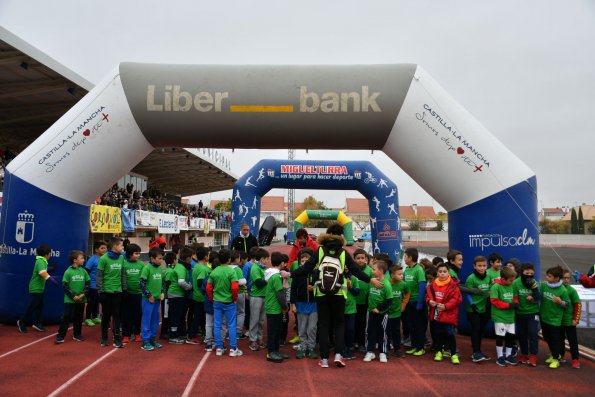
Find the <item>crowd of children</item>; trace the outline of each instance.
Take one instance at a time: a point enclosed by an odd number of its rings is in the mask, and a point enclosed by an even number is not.
[[[279,364],[290,357],[280,349],[286,344],[290,312],[295,317],[295,358],[319,359],[320,367],[328,367],[328,350],[334,343],[335,365],[342,367],[360,351],[364,362],[377,360],[387,364],[389,357],[424,356],[428,347],[437,362],[449,357],[452,364],[458,365],[462,362],[455,338],[460,307],[469,322],[472,351],[471,362],[478,363],[492,359],[482,351],[482,338],[491,319],[496,337],[496,363],[500,366],[537,365],[538,343],[540,329],[551,353],[545,363],[552,369],[558,368],[565,359],[565,340],[569,342],[572,368],[580,368],[576,327],[580,321],[581,305],[577,292],[570,284],[574,274],[558,266],[547,269],[545,281],[538,283],[533,265],[513,258],[504,264],[500,255],[478,256],[473,259],[473,271],[464,281],[458,278],[464,260],[461,251],[449,250],[446,263],[439,257],[420,260],[417,248],[407,248],[404,253],[404,267],[395,263],[385,254],[368,255],[363,249],[356,249],[352,257],[341,248],[341,240],[334,235],[321,235],[322,245],[314,252],[309,246],[300,250],[292,264],[287,255],[254,246],[247,254],[223,249],[215,253],[203,247],[176,246],[167,255],[157,246],[150,250],[148,264],[140,262],[141,248],[134,243],[123,247],[122,239],[95,242],[93,255],[85,262],[84,252],[72,251],[69,256],[70,264],[61,281],[64,292],[64,312],[55,341],[56,345],[64,342],[69,325],[73,323],[73,340],[83,342],[82,325],[101,325],[101,346],[108,346],[108,328],[112,329],[113,347],[120,348],[137,341],[142,349],[148,351],[163,347],[157,339],[165,339],[171,344],[204,344],[205,350],[236,358],[245,354],[238,347],[238,340],[249,338],[249,350],[267,349],[266,360]],[[20,332],[27,332],[27,324],[42,332],[41,316],[45,281],[57,282],[48,273],[47,262],[52,249],[40,245],[29,287],[31,302],[17,324]],[[329,277],[334,277],[332,287],[327,286]]]

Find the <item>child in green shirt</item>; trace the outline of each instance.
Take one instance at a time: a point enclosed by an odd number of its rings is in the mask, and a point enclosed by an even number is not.
[[[465,294],[466,304],[465,306],[468,320],[471,327],[471,339],[473,352],[472,357],[472,361],[476,363],[489,360],[491,358],[481,351],[481,344],[484,331],[486,326],[490,319],[488,295],[492,282],[490,278],[487,274],[487,261],[485,257],[481,256],[474,257],[473,265],[474,269],[473,273],[469,275],[465,282],[466,287],[483,291],[484,295],[477,295]]]
[[[120,332],[121,320],[121,313],[122,291],[127,290],[126,277],[124,270],[124,259],[121,255],[123,251],[123,243],[120,238],[112,237],[107,245],[108,251],[99,260],[96,281],[97,288],[99,293],[102,311],[101,336],[101,346],[108,346],[108,328],[112,326],[113,340],[113,346],[119,348],[123,348],[122,336]]]
[[[236,303],[239,289],[237,272],[229,266],[231,262],[231,252],[227,249],[221,249],[218,254],[220,265],[211,272],[208,279],[207,288],[207,293],[209,297],[213,302],[214,318],[214,336],[217,356],[222,356],[225,351],[222,336],[222,322],[224,315],[227,323],[230,348],[229,357],[239,357],[244,353],[237,348],[236,319]]]
[[[501,269],[500,274],[500,278],[496,279],[490,290],[490,300],[492,305],[491,316],[494,323],[496,336],[497,365],[504,367],[508,365],[518,365],[517,361],[511,354],[513,345],[515,341],[515,309],[519,307],[518,298],[514,296],[514,291],[512,285],[516,277],[515,271],[510,268],[506,267]]]
[[[283,286],[283,281],[280,275],[280,270],[286,266],[286,255],[274,251],[271,255],[271,267],[265,271],[266,290],[265,293],[265,309],[267,320],[267,354],[266,359],[271,362],[280,363],[289,357],[279,351],[279,343],[281,332],[281,317],[283,312],[287,312],[289,308],[285,292]]]
[[[48,260],[51,255],[51,248],[46,245],[40,245],[36,250],[36,259],[31,279],[29,285],[30,302],[23,314],[17,322],[17,327],[21,333],[27,333],[27,324],[31,324],[34,329],[40,332],[46,331],[41,322],[44,303],[44,296],[45,282],[49,281],[57,285],[57,281],[48,274]]]
[[[141,319],[142,313],[141,300],[140,277],[144,264],[140,259],[141,249],[137,244],[132,243],[125,246],[126,257],[124,261],[124,269],[126,280],[127,289],[122,298],[122,323],[123,343],[129,343],[132,337],[135,342],[141,342]]]
[[[344,276],[346,279],[347,294],[344,312],[345,324],[345,346],[343,355],[343,359],[350,360],[355,358],[354,349],[355,325],[357,312],[356,299],[360,292],[359,287],[360,283],[356,277],[351,275],[352,274],[345,268]]]
[[[500,273],[502,266],[502,257],[496,252],[492,252],[488,257],[488,263],[489,261],[490,268],[487,269],[487,273],[493,283],[496,279],[500,277]]]
[[[188,330],[188,336],[187,343],[194,344],[199,344],[200,340],[198,337],[199,332],[205,333],[205,326],[206,316],[204,308],[204,296],[202,293],[201,289],[204,279],[207,279],[211,271],[208,265],[208,261],[209,253],[207,248],[203,247],[197,247],[195,254],[197,262],[192,270],[192,299],[194,302],[194,315]]]
[[[365,334],[367,314],[367,302],[369,287],[369,283],[359,283],[359,295],[356,296],[356,306],[355,335],[355,340],[354,347],[356,350],[359,346],[359,352],[365,353]],[[371,277],[371,268],[369,265],[369,256],[365,250],[361,249],[354,250],[353,256],[354,260],[364,273]]]
[[[546,281],[541,284],[539,288],[542,297],[541,301],[540,312],[541,325],[543,337],[547,343],[551,353],[550,357],[546,361],[551,369],[559,368],[561,327],[564,311],[569,304],[569,299],[568,292],[564,286],[562,280],[564,271],[560,265],[547,269],[546,274]]]
[[[384,276],[388,268],[388,264],[382,260],[376,260],[372,265],[372,275],[384,284],[381,289],[372,285],[370,286],[368,300],[368,313],[366,333],[367,337],[366,346],[366,354],[363,360],[365,362],[369,362],[375,359],[374,350],[377,343],[378,345],[380,362],[385,364],[388,360],[387,356],[388,348],[387,328],[388,318],[388,311],[392,303],[393,297],[393,293],[389,279]]]
[[[64,338],[67,332],[69,324],[73,323],[73,340],[81,342],[85,339],[82,336],[82,327],[84,308],[86,300],[86,294],[90,287],[90,276],[82,267],[85,261],[84,254],[82,251],[71,251],[69,255],[69,260],[71,265],[65,272],[63,276],[62,285],[65,293],[64,300],[64,311],[55,341],[56,344],[64,343]]]
[[[160,303],[164,298],[164,282],[163,271],[161,266],[163,259],[163,249],[154,246],[149,252],[150,259],[148,264],[142,268],[139,283],[139,288],[142,292],[142,340],[141,349],[151,352],[155,348],[160,348],[163,346],[156,341],[160,315],[159,311],[160,307]]]
[[[576,369],[580,368],[578,347],[577,330],[576,328],[580,321],[581,309],[581,302],[577,292],[570,284],[572,277],[570,270],[564,270],[563,279],[563,283],[568,293],[569,299],[569,305],[565,308],[562,320],[561,328],[560,347],[560,356],[563,360],[565,353],[565,339],[567,339],[569,343],[572,360],[572,368]]]
[[[405,356],[401,349],[401,321],[402,313],[407,305],[410,295],[409,289],[407,285],[403,280],[403,271],[402,267],[398,265],[394,265],[389,269],[390,277],[390,281],[392,292],[392,303],[389,309],[388,319],[391,332],[394,355],[400,358],[406,357]]]
[[[539,303],[540,297],[538,284],[535,280],[535,272],[533,264],[529,263],[522,263],[520,270],[522,275],[513,282],[514,295],[519,298],[519,307],[515,312],[515,323],[516,331],[518,336],[521,353],[518,361],[533,366],[537,366],[539,319]]]

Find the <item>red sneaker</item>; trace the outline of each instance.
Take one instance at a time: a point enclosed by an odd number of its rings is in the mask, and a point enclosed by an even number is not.
[[[520,354],[518,357],[518,362],[524,364],[528,364],[529,360],[528,356],[526,355]]]
[[[575,369],[580,369],[580,364],[578,359],[573,359],[572,362],[572,368]]]
[[[528,364],[530,366],[536,367],[537,365],[537,356],[535,355],[529,355]]]
[[[140,335],[135,335],[134,341],[137,342],[142,342],[142,339]]]
[[[126,344],[130,342],[130,338],[128,337],[123,337],[122,339],[122,343]]]

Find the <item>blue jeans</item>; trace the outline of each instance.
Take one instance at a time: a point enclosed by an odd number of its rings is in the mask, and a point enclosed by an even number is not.
[[[217,349],[223,349],[224,346],[222,336],[222,322],[223,316],[225,316],[228,330],[229,333],[230,349],[236,349],[237,347],[236,311],[236,303],[224,303],[215,301],[213,306],[214,310],[214,334],[215,344]]]
[[[144,296],[142,299],[142,322],[141,329],[142,327],[141,335],[143,343],[147,343],[151,341],[155,341],[157,334],[159,325],[160,315],[160,301],[156,299],[154,303],[150,303]]]

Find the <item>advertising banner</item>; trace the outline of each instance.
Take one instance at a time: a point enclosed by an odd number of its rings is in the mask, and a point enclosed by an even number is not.
[[[98,205],[91,205],[90,216],[90,227],[92,233],[121,233],[122,229],[121,208]]]
[[[170,214],[162,214],[150,213],[157,215],[158,223],[157,227],[159,233],[168,234],[179,234],[180,229],[178,222],[179,216]]]
[[[120,211],[122,211],[122,231],[125,232],[134,232],[135,228],[135,211],[131,209],[124,209],[124,208]]]

